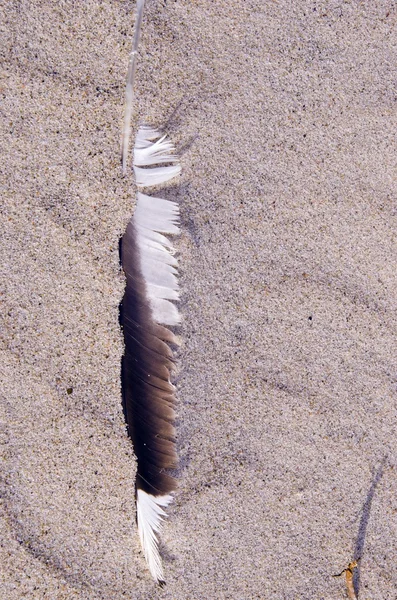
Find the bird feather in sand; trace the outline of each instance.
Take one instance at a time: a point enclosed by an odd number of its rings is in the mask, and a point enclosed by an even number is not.
[[[164,234],[178,234],[179,206],[174,202],[147,195],[138,190],[136,210],[121,241],[121,261],[126,277],[126,288],[120,311],[125,343],[125,349],[122,365],[123,404],[129,432],[137,459],[136,494],[138,531],[144,554],[153,578],[160,583],[164,583],[164,576],[158,546],[158,535],[166,508],[172,500],[172,493],[176,488],[176,480],[166,471],[176,467],[177,457],[175,445],[174,412],[175,401],[174,387],[170,381],[170,372],[173,366],[173,355],[169,344],[174,344],[178,341],[168,327],[177,325],[180,320],[179,313],[172,301],[178,299],[177,264],[172,245]],[[149,188],[166,182],[180,173],[181,169],[172,144],[153,129],[141,126],[136,137],[134,153],[134,171],[138,187]]]

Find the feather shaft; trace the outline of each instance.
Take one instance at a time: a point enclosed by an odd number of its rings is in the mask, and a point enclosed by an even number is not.
[[[132,113],[133,99],[133,89],[137,62],[138,50],[141,29],[143,14],[145,0],[137,0],[137,14],[135,24],[133,43],[129,59],[127,77],[124,121],[122,133],[122,146],[121,153],[123,174],[127,173],[127,167],[128,151],[130,135],[130,126]]]

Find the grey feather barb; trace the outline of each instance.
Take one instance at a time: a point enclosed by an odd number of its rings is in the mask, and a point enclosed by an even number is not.
[[[172,501],[177,482],[168,471],[178,466],[175,442],[175,389],[169,378],[174,364],[171,346],[179,341],[167,327],[180,324],[179,312],[173,301],[178,300],[177,263],[173,246],[166,235],[179,234],[179,207],[175,202],[147,195],[138,190],[136,208],[120,244],[120,257],[126,280],[126,289],[120,308],[120,321],[123,331],[125,346],[121,372],[123,407],[128,430],[137,460],[136,495],[137,526],[143,552],[152,576],[160,585],[164,585],[164,574],[158,546],[158,537],[167,507]],[[136,185],[145,189],[164,184],[180,174],[181,168],[172,144],[156,130],[149,127],[140,127],[135,140],[133,165]],[[123,172],[126,172],[137,51],[144,4],[144,0],[138,0],[134,41],[128,71],[122,147]]]

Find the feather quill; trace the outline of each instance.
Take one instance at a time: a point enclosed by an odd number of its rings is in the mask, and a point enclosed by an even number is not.
[[[122,362],[122,377],[123,405],[129,432],[137,459],[136,494],[138,531],[144,555],[153,578],[160,584],[164,584],[164,575],[158,547],[158,537],[162,521],[166,515],[165,510],[172,500],[172,493],[176,488],[176,480],[166,471],[177,466],[177,455],[175,445],[174,410],[175,404],[174,387],[169,379],[173,364],[173,355],[169,344],[177,344],[177,339],[167,326],[177,325],[180,321],[178,309],[172,301],[178,300],[177,263],[172,244],[164,234],[178,234],[179,208],[175,202],[147,195],[138,190],[136,210],[121,241],[121,261],[126,277],[126,288],[120,311],[120,316],[125,342],[125,350]],[[136,137],[133,164],[138,186],[146,188],[164,183],[181,172],[181,168],[172,144],[150,127],[141,127]]]

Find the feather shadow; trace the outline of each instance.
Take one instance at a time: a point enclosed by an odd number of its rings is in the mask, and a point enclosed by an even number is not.
[[[354,572],[353,580],[353,584],[356,595],[359,596],[360,584],[360,560],[363,556],[367,529],[371,511],[372,502],[378,485],[384,473],[384,467],[388,456],[385,456],[376,472],[374,474],[371,485],[362,509],[362,513],[361,517],[353,555],[355,561],[357,561],[358,565]]]

